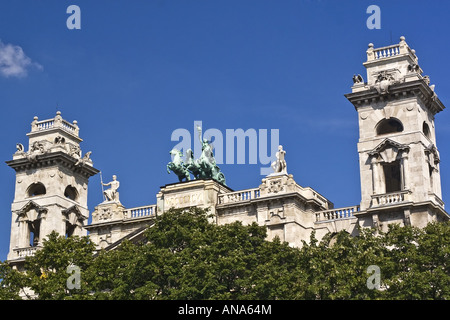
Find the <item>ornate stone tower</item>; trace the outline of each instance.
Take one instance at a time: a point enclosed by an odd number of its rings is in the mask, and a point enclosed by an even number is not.
[[[94,168],[88,151],[83,157],[79,144],[83,141],[79,136],[79,129],[76,121],[69,123],[61,117],[61,113],[57,111],[56,118],[40,121],[36,116],[31,124],[31,132],[27,134],[29,138],[29,146],[27,152],[22,144],[17,144],[17,150],[12,160],[5,162],[16,171],[15,197],[11,207],[12,213],[10,248],[7,259],[13,264],[21,264],[27,255],[32,255],[42,244],[43,239],[54,230],[62,235],[86,235],[87,233],[84,227],[89,217],[89,211],[87,207],[87,189],[89,177],[94,175],[99,171]]]
[[[359,217],[361,225],[386,229],[388,223],[398,223],[405,225],[423,226],[430,221],[448,219],[441,196],[441,187],[439,165],[439,153],[436,145],[435,126],[434,118],[437,113],[443,110],[444,106],[435,93],[428,76],[424,76],[415,53],[407,44],[402,36],[398,44],[375,49],[370,43],[367,52],[367,61],[363,64],[367,70],[367,83],[360,75],[354,76],[352,93],[345,95],[358,112],[359,124],[359,140],[358,147],[360,168],[361,190],[362,196]]]

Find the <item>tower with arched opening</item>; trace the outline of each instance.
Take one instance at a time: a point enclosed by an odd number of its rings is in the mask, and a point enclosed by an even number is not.
[[[39,121],[36,116],[31,124],[31,131],[27,135],[29,139],[28,151],[19,143],[12,159],[6,163],[16,171],[15,196],[11,207],[12,213],[10,248],[7,261],[20,267],[26,256],[34,254],[35,250],[42,246],[43,239],[54,230],[62,235],[70,236],[87,234],[85,227],[89,216],[89,211],[87,205],[87,189],[89,177],[97,173],[90,158],[90,152],[83,155],[80,146],[79,128],[76,121],[69,123],[61,117],[61,113],[57,112],[56,116],[51,119]]]
[[[434,120],[437,113],[443,110],[444,106],[435,93],[428,76],[424,76],[414,50],[410,48],[402,36],[398,44],[375,49],[371,43],[367,51],[367,61],[363,64],[367,70],[367,82],[361,81],[361,77],[356,79],[351,93],[346,96],[358,112],[359,130],[358,150],[359,154],[361,189],[361,201],[359,217],[360,224],[385,229],[389,223],[398,223],[404,225],[424,226],[431,221],[443,219],[446,215],[442,199],[439,165],[439,153],[436,145],[435,124]]]

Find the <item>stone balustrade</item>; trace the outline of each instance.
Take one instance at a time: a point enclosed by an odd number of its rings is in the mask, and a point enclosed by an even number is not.
[[[77,129],[78,129],[76,125],[77,123],[75,120],[73,125],[67,121],[63,120],[62,123],[62,127],[67,131],[71,132],[75,134],[77,134]]]
[[[37,131],[40,131],[49,129],[53,128],[54,124],[54,121],[55,120],[52,119],[48,120],[40,121],[36,123],[36,127]]]
[[[403,54],[408,54],[413,60],[417,60],[417,56],[415,55],[415,51],[409,47],[405,41],[405,37],[402,36],[399,43],[383,47],[378,48],[374,48],[371,42],[367,51],[367,61],[379,60],[384,58],[388,58],[396,56]]]
[[[400,54],[400,47],[399,43],[394,45],[378,48],[373,50],[374,58],[376,60],[383,58],[395,56]]]
[[[239,202],[247,201],[252,199],[256,199],[261,197],[261,190],[258,188],[252,188],[254,189],[249,189],[232,192],[229,193],[219,194],[218,199],[218,204],[234,203]],[[306,198],[310,199],[314,199],[322,205],[322,206],[327,207],[328,205],[328,200],[324,197],[319,194],[309,187],[303,188],[297,185],[295,191],[297,192]]]
[[[79,132],[79,128],[77,124],[77,121],[75,120],[71,123],[61,118],[61,114],[58,110],[56,117],[52,119],[50,119],[38,121],[38,117],[34,117],[34,121],[32,123],[31,131],[33,132],[47,130],[54,128],[61,128],[66,131],[78,136]]]
[[[410,192],[409,190],[405,190],[401,191],[389,193],[372,195],[372,200],[371,207],[383,206],[388,205],[396,205],[394,204],[405,202],[409,200],[409,196]]]
[[[316,213],[316,222],[334,220],[340,219],[351,218],[355,215],[354,214],[360,211],[360,207],[361,206],[357,205],[356,206],[346,207],[333,209],[322,211]]]
[[[28,256],[34,256],[36,251],[41,248],[43,247],[39,246],[35,246],[33,247],[29,247],[14,249],[15,258],[24,258]]]
[[[258,188],[254,188],[252,189],[240,190],[240,191],[221,194],[219,194],[218,198],[219,204],[229,203],[236,202],[247,201],[253,199],[259,198],[260,196],[260,189]]]
[[[143,206],[139,207],[131,208],[124,210],[124,217],[128,219],[143,217],[152,216],[156,216],[156,205],[149,205],[147,206]]]

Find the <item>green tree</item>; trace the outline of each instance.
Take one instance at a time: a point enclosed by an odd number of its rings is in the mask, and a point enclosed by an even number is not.
[[[389,225],[387,233],[377,232],[372,229],[361,229],[358,236],[354,237],[343,231],[334,235],[328,234],[319,244],[313,232],[309,245],[305,243],[300,250],[299,268],[307,274],[307,291],[304,296],[307,299],[445,299],[449,299],[450,275],[449,264],[450,222],[429,223],[424,229],[409,226]],[[367,285],[368,274],[366,269],[372,265],[377,266],[381,272],[380,277],[380,290],[370,289]]]
[[[21,272],[14,269],[6,262],[0,264],[0,278],[2,281],[0,287],[0,299],[19,299],[23,298],[30,299],[55,300],[68,299],[86,299],[90,297],[90,287],[86,281],[83,282],[83,278],[81,275],[81,286],[79,290],[75,288],[71,289],[67,286],[67,279],[71,276],[67,272],[67,267],[73,265],[79,267],[81,272],[87,269],[92,262],[93,254],[95,247],[88,237],[69,237],[59,236],[56,232],[52,232],[43,242],[43,249],[36,251],[34,256],[26,257],[25,262],[25,271]]]
[[[77,237],[79,236],[68,237],[60,236],[56,232],[52,232],[43,242],[43,249],[36,251],[35,256],[27,257],[25,263],[26,284],[34,293],[36,299],[50,300],[73,299],[83,299],[88,297],[89,291],[88,283],[84,280],[82,274],[84,270],[87,270],[92,261],[95,247],[88,237]],[[74,265],[79,266],[81,273],[81,284],[80,289],[74,288],[70,290],[67,285],[67,280],[70,276],[67,268]]]
[[[450,253],[450,222],[435,222],[429,224],[423,229],[412,227],[401,227],[397,225],[389,225],[389,231],[384,235],[385,246],[389,248],[389,253],[392,263],[389,265],[385,265],[386,282],[387,288],[385,295],[386,299],[450,299],[450,269],[449,265]]]
[[[292,282],[295,278],[295,272],[296,249],[292,248],[276,239],[271,242],[266,240],[267,233],[265,227],[259,226],[255,223],[244,226],[240,221],[224,225],[217,225],[209,222],[207,212],[199,209],[188,210],[173,210],[164,214],[154,227],[150,228],[148,233],[149,245],[146,247],[154,252],[161,249],[167,263],[158,269],[162,271],[153,283],[158,283],[160,295],[156,298],[170,299],[263,299],[286,298],[286,294],[292,294]]]
[[[247,287],[251,288],[242,299],[263,299],[267,300],[276,299],[304,299],[306,295],[307,281],[307,274],[303,269],[299,268],[300,252],[297,248],[291,248],[287,242],[281,242],[279,238],[275,237],[272,241],[264,241],[258,249],[258,263],[248,278],[248,283]]]
[[[0,262],[0,300],[16,300],[21,299],[20,295],[26,283],[26,276],[22,273],[14,269],[6,262]]]
[[[286,277],[292,278],[285,266],[276,268],[275,263],[281,263],[282,255],[289,256],[286,252],[290,251],[289,263],[292,270],[295,266],[294,249],[278,241],[270,242],[266,241],[266,229],[255,224],[245,226],[238,222],[220,226],[211,223],[207,211],[197,208],[187,210],[172,209],[157,218],[155,223],[147,232],[147,244],[138,247],[125,241],[116,251],[99,254],[92,266],[92,283],[97,283],[95,293],[99,298],[128,299],[247,299],[251,297],[253,299],[277,297],[268,288],[283,288],[287,292],[291,286],[287,283],[281,287],[283,269]],[[259,276],[264,269],[268,275],[272,269],[278,277],[267,276],[261,280]]]
[[[26,272],[18,272],[6,263],[0,264],[0,299],[18,299],[29,288],[36,294],[29,298],[46,299],[230,299],[449,299],[450,276],[449,261],[450,223],[431,223],[422,229],[406,226],[391,225],[386,233],[370,229],[361,229],[356,237],[343,231],[335,234],[328,234],[319,242],[313,232],[308,243],[304,242],[302,248],[293,248],[276,237],[268,242],[266,229],[256,224],[244,225],[239,222],[222,225],[213,224],[207,210],[197,208],[185,209],[172,209],[157,217],[153,226],[146,230],[144,243],[135,244],[126,240],[114,251],[100,251],[94,255],[94,246],[87,237],[65,237],[52,233],[44,242],[43,248],[33,256],[26,259]],[[67,285],[68,274],[66,268],[71,265],[77,265],[81,271],[81,288],[69,289]],[[371,264],[380,268],[381,291],[367,287],[368,268]]]
[[[361,229],[358,237],[354,237],[344,231],[334,234],[327,234],[320,243],[316,240],[314,232],[312,233],[310,243],[304,243],[300,250],[299,267],[307,276],[307,285],[304,299],[373,299],[379,297],[379,292],[367,288],[367,268],[371,265],[379,265],[386,259],[385,252],[386,249],[382,246],[381,239],[375,236],[373,230],[369,230]]]

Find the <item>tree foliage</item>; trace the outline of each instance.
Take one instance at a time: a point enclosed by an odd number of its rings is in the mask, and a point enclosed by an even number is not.
[[[212,217],[204,209],[192,208],[188,210],[172,209],[157,217],[154,225],[146,230],[146,243],[137,244],[125,241],[114,251],[101,251],[94,256],[94,246],[87,237],[62,237],[53,232],[46,240],[42,249],[26,259],[26,272],[18,272],[5,263],[0,264],[0,299],[21,299],[30,288],[34,294],[27,297],[37,299],[114,299],[118,300],[161,299],[379,299],[450,299],[449,245],[450,241],[450,223],[432,223],[422,229],[392,225],[387,233],[377,233],[371,229],[361,229],[358,237],[353,237],[345,232],[327,235],[319,243],[313,231],[309,243],[304,242],[302,248],[293,248],[276,238],[270,242],[266,240],[266,229],[254,223],[247,226],[237,222],[219,226],[211,222]],[[68,265],[77,265],[81,271],[81,288],[68,289]],[[368,266],[379,266],[381,283],[379,290],[368,288]]]

